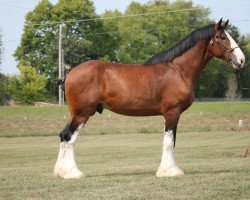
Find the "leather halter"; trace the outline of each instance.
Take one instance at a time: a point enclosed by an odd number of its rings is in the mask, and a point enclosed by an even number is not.
[[[237,46],[233,48],[230,49],[228,48],[222,43],[217,39],[216,38],[217,43],[222,47],[224,48],[222,49],[224,49],[226,53],[226,57],[228,61],[230,60],[229,57],[232,52],[237,48],[239,48],[239,46]],[[214,42],[213,43],[213,38],[211,38],[210,43],[212,46]]]
[[[237,46],[231,49],[229,49],[222,43],[218,41],[220,40],[216,39],[217,43],[221,46],[223,47],[226,52],[227,56],[226,57],[229,62],[229,57],[232,52],[237,48],[239,48],[239,46]],[[235,72],[237,82],[238,90],[242,91],[241,90],[241,87],[239,82],[240,70],[238,69],[236,69]],[[211,38],[210,43],[212,46],[214,42],[213,43],[213,38]]]

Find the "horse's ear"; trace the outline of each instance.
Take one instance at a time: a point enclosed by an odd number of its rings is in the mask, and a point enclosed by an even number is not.
[[[214,33],[218,33],[217,32],[221,33],[222,31],[223,29],[224,31],[222,24],[222,18],[221,18],[218,23],[215,24]]]
[[[222,26],[222,19],[224,18],[221,18],[217,24],[217,29],[220,30],[221,30]]]
[[[223,24],[223,28],[226,29],[227,25],[228,27],[229,19]]]

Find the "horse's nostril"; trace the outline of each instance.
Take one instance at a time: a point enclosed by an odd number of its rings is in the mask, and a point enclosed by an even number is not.
[[[242,59],[239,59],[238,63],[239,61],[239,65],[243,66],[245,62],[245,59],[244,58],[240,58]]]

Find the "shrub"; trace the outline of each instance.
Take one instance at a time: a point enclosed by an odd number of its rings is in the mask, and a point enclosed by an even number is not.
[[[19,68],[20,71],[20,75],[13,75],[8,77],[6,88],[7,93],[10,95],[13,100],[18,101],[25,104],[31,104],[35,102],[36,101],[43,101],[45,98],[45,90],[46,80],[45,75],[41,75],[37,74],[35,68],[28,66],[20,65]]]

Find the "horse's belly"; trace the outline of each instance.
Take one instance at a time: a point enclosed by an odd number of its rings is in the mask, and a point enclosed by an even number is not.
[[[121,108],[107,108],[110,110],[116,113],[129,116],[152,116],[161,115],[161,114],[158,110],[150,109],[137,109]]]
[[[131,97],[130,99],[119,99],[117,98],[109,101],[103,102],[105,108],[106,108],[116,113],[124,115],[133,116],[146,116],[161,115],[159,104],[152,103],[147,101],[139,100],[137,101]]]

